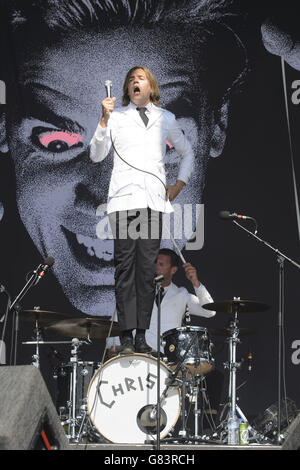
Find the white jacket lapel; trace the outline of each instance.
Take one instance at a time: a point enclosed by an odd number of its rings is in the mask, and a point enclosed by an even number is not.
[[[130,103],[124,110],[125,115],[126,113],[126,118],[130,119],[128,120],[133,120],[137,125],[142,127],[144,128],[145,126],[140,116],[138,110],[137,112],[136,107],[134,104]]]
[[[156,121],[162,117],[162,112],[160,108],[152,104],[151,111],[148,115],[149,119],[149,121],[147,126],[148,130]]]
[[[128,119],[132,119],[135,123],[144,128],[145,128],[145,125],[142,120],[139,113],[136,109],[136,106],[132,103],[130,103],[124,110],[123,112],[127,115]],[[162,110],[158,107],[152,104],[150,113],[146,113],[149,119],[147,126],[148,130],[156,121],[162,117]]]

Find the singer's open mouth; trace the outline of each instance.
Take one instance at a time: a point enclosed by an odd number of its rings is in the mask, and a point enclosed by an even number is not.
[[[99,268],[113,268],[113,240],[101,240],[78,234],[71,232],[62,226],[62,230],[66,238],[72,254],[78,263],[87,269],[92,270],[99,271]]]
[[[134,86],[134,93],[137,94],[135,93],[140,93],[140,88],[136,86],[135,88]]]

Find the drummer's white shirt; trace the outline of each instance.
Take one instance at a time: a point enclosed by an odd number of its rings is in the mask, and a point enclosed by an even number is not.
[[[166,331],[182,326],[182,321],[186,311],[186,307],[188,307],[190,315],[200,316],[209,318],[215,315],[215,311],[210,311],[202,308],[202,305],[213,302],[213,300],[209,293],[202,283],[198,288],[194,287],[195,293],[196,295],[189,293],[185,287],[179,287],[172,283],[164,288],[165,294],[161,303],[161,335]],[[157,350],[157,316],[158,308],[155,302],[154,304],[151,319],[150,326],[146,333],[146,342],[155,350]]]
[[[216,312],[207,310],[202,308],[202,305],[213,302],[213,299],[203,284],[200,284],[199,288],[194,287],[195,295],[188,292],[188,290],[184,287],[179,287],[172,283],[164,288],[165,293],[161,303],[161,335],[166,331],[182,326],[182,321],[186,311],[186,307],[188,307],[190,315],[200,316],[208,318],[213,317]],[[149,330],[146,330],[146,343],[153,348],[152,349],[157,350],[157,319],[158,307],[154,301],[150,325]],[[113,345],[120,345],[119,338],[110,338],[106,341],[109,348]]]

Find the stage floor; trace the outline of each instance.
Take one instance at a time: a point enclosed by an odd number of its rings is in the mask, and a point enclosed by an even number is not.
[[[236,445],[212,444],[206,443],[208,444],[161,444],[159,451],[163,452],[167,451],[171,454],[172,452],[176,453],[184,451],[191,453],[200,451],[211,450],[217,451],[218,450],[241,450],[239,451],[248,450],[264,450],[269,451],[280,450],[283,448],[278,445],[258,444],[242,445]],[[156,451],[156,446],[151,444],[80,444],[72,443],[70,446],[71,450],[81,450],[79,451],[90,450],[105,451],[106,453],[116,451]]]

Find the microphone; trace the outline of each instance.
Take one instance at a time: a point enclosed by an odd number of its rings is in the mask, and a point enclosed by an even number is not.
[[[221,219],[228,220],[234,220],[247,219],[256,220],[252,217],[235,213],[231,213],[228,211],[221,211],[219,212],[219,216]]]
[[[38,273],[37,280],[35,284],[35,285],[44,277],[46,273],[51,267],[54,263],[54,258],[50,256],[51,257],[47,257],[43,264],[38,267],[36,271]]]
[[[106,94],[108,98],[111,98],[111,94],[112,82],[110,80],[106,80],[105,82]]]

